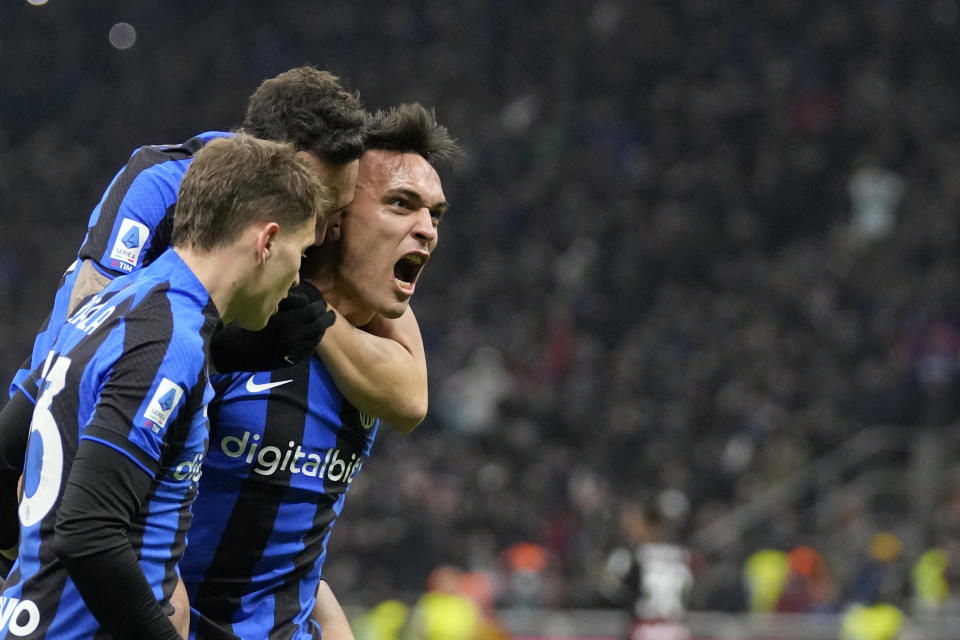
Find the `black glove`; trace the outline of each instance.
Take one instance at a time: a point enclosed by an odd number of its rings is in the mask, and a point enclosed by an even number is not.
[[[265,327],[259,331],[251,331],[229,325],[214,333],[211,340],[210,353],[214,370],[222,373],[238,371],[268,371],[296,364],[311,354],[326,330],[335,320],[334,312],[328,308],[318,289],[307,283],[303,283],[292,289],[286,298],[279,303],[278,312],[271,317]]]

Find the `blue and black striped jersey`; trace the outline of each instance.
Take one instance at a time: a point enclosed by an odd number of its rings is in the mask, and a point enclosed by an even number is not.
[[[195,153],[211,140],[232,135],[228,132],[213,131],[200,134],[181,144],[145,146],[137,149],[126,164],[114,177],[89,219],[87,231],[75,263],[65,272],[55,296],[53,307],[36,338],[31,355],[14,376],[10,389],[11,396],[30,372],[42,363],[66,319],[69,300],[80,261],[87,260],[101,273],[110,278],[130,273],[150,264],[169,247],[172,228],[172,215],[177,199],[180,182]]]
[[[370,452],[380,421],[359,412],[343,398],[316,353],[300,364],[268,373],[241,373],[213,377],[216,396],[210,407],[211,434],[187,549],[180,567],[191,601],[191,637],[203,640],[218,638],[316,638],[320,632],[310,620],[332,525],[342,510],[346,493]]]
[[[208,343],[220,317],[202,284],[173,249],[160,256],[150,267],[115,281],[85,304],[66,322],[44,364],[29,376],[23,386],[36,399],[25,463],[23,493],[19,506],[20,526],[19,556],[0,598],[0,638],[94,638],[99,627],[51,546],[58,507],[80,440],[91,440],[118,451],[154,480],[128,530],[128,538],[157,600],[166,604],[177,582],[177,563],[185,547],[190,514],[208,436],[206,408],[213,395],[205,362]]]

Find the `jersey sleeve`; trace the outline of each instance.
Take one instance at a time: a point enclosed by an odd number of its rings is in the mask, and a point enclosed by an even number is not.
[[[87,234],[79,252],[79,258],[91,261],[98,271],[111,278],[137,270],[149,263],[148,256],[156,257],[169,243],[170,220],[177,198],[179,184],[189,160],[183,159],[172,159],[159,148],[143,147],[134,153],[127,165],[116,175],[89,220]]]
[[[81,439],[91,439],[124,453],[150,475],[154,475],[160,466],[169,430],[180,424],[190,426],[203,406],[195,400],[203,395],[203,389],[196,393],[199,384],[206,386],[205,363],[201,356],[203,346],[198,339],[175,335],[169,340],[156,340],[126,348],[111,368],[103,384],[92,415],[81,435]]]

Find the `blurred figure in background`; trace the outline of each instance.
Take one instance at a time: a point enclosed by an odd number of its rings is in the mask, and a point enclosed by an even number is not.
[[[900,602],[905,594],[906,584],[902,544],[898,537],[889,532],[879,532],[871,539],[866,558],[847,590],[845,597],[846,602],[867,603],[881,601]]]
[[[887,603],[879,603],[871,605],[855,604],[843,616],[840,632],[840,640],[894,640],[899,637],[906,620],[904,613],[899,608]]]
[[[629,636],[630,640],[684,640],[691,636],[684,622],[687,601],[693,581],[688,550],[675,542],[670,521],[657,506],[627,501],[621,512],[621,526],[625,541],[625,545],[615,549],[609,556],[601,579],[600,590],[609,599],[629,608],[632,618]]]
[[[410,637],[415,640],[479,640],[481,628],[481,615],[479,609],[472,599],[466,596],[463,591],[463,572],[455,567],[446,565],[435,568],[427,578],[427,592],[420,597],[413,610],[410,626]]]
[[[748,599],[748,610],[752,613],[770,613],[775,609],[785,586],[789,572],[789,562],[786,552],[774,549],[759,549],[751,554],[744,563],[743,578]]]

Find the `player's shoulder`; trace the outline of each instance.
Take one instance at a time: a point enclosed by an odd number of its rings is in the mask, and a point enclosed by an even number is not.
[[[215,139],[233,136],[233,132],[213,130],[199,133],[184,141],[175,143],[162,143],[145,145],[135,149],[131,157],[142,155],[159,154],[167,156],[171,159],[190,157],[198,151],[209,142]]]
[[[196,340],[202,341],[200,334],[209,334],[219,317],[208,294],[196,277],[173,251],[167,251],[152,264],[127,277],[115,294],[117,300],[130,299],[127,323],[143,323],[157,327],[155,332],[168,340],[185,343],[187,348],[195,348]]]
[[[135,149],[127,162],[126,169],[148,177],[154,175],[162,175],[167,172],[182,173],[189,164],[195,154],[212,140],[234,135],[230,132],[218,131],[209,131],[198,134],[183,142],[178,143],[148,144]]]

